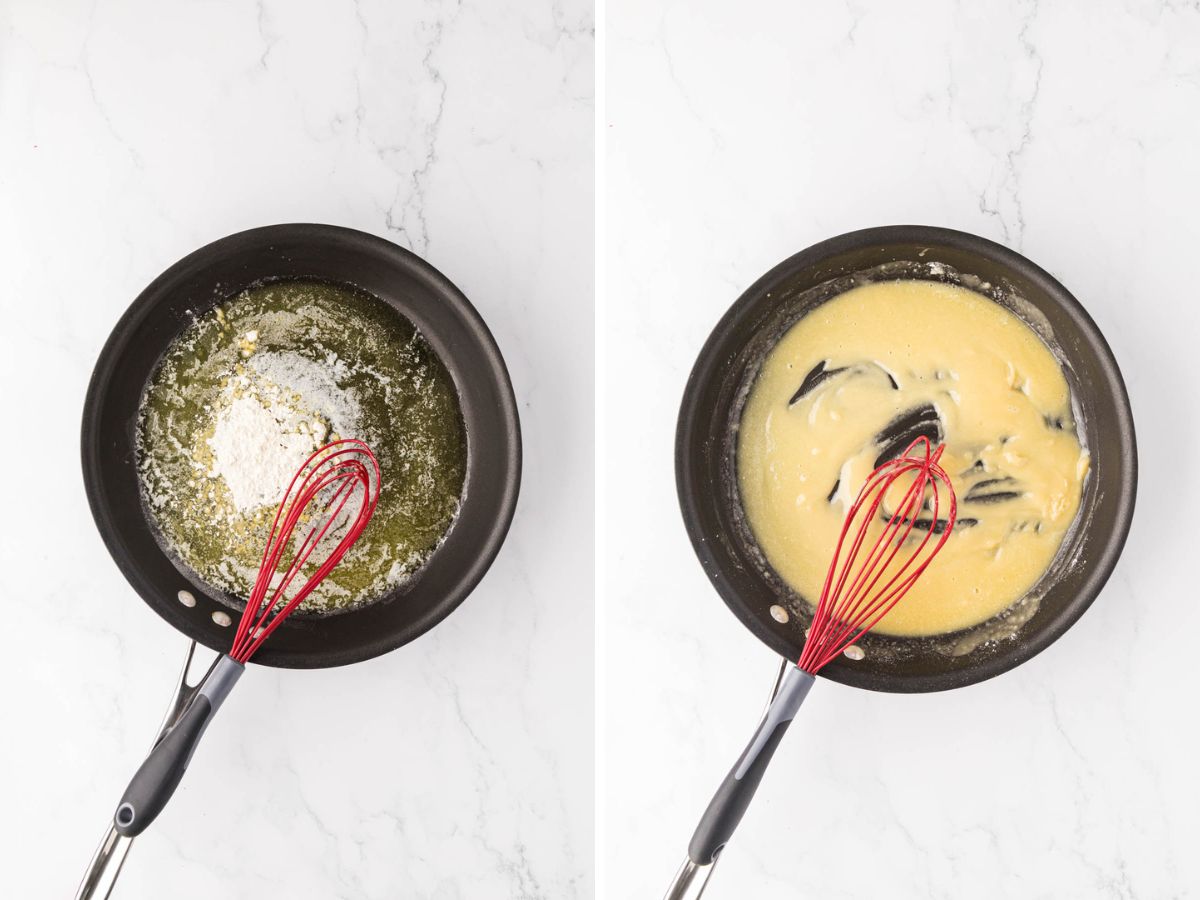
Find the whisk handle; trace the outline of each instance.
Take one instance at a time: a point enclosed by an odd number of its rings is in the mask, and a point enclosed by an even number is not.
[[[710,865],[735,831],[756,791],[771,759],[788,726],[806,697],[815,677],[791,665],[780,683],[779,689],[758,726],[749,744],[719,788],[705,811],[694,833],[688,848],[689,859],[698,866]]]
[[[227,656],[222,656],[199,688],[191,703],[155,746],[132,778],[114,815],[114,829],[125,837],[135,837],[147,828],[163,809],[178,786],[194,752],[212,717],[244,670],[243,666]]]

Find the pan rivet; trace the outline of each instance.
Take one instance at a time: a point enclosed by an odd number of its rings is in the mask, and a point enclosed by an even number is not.
[[[186,590],[180,590],[177,595],[179,602],[188,608],[195,607],[197,602],[195,596],[190,592]]]
[[[789,621],[790,617],[786,609],[779,605],[772,605],[769,610],[773,619],[782,624],[785,624]]]
[[[228,627],[232,621],[230,616],[226,613],[222,611],[214,611],[212,614],[212,620],[221,627]]]
[[[857,645],[850,645],[843,651],[845,656],[853,660],[862,660],[865,656],[865,651]]]

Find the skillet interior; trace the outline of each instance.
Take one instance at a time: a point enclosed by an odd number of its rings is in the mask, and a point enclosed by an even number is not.
[[[956,635],[926,639],[903,639],[869,634],[860,644],[867,654],[860,662],[841,658],[821,672],[842,683],[876,690],[902,692],[942,690],[981,681],[1014,667],[1051,644],[1086,610],[1112,572],[1131,523],[1136,485],[1136,444],[1127,394],[1112,352],[1092,320],[1067,290],[1047,273],[1011,250],[970,234],[920,226],[892,226],[855,232],[825,241],[786,260],[752,285],[718,323],[696,361],[684,395],[677,432],[676,467],[678,492],[686,527],[706,572],[732,612],[773,650],[793,660],[799,657],[810,615],[807,606],[771,570],[747,527],[738,498],[735,471],[736,432],[744,400],[765,355],[788,327],[813,307],[863,281],[885,278],[933,278],[963,283],[1008,306],[1039,332],[1059,357],[1071,387],[1084,442],[1093,457],[1077,523],[1054,564],[1026,600],[987,623]],[[790,622],[780,624],[769,613],[775,603],[791,611]]]
[[[340,615],[290,618],[255,657],[255,662],[284,667],[319,667],[346,664],[379,655],[416,638],[449,614],[482,578],[499,549],[512,518],[519,486],[521,453],[516,405],[506,368],[490,333],[468,300],[431,265],[389,242],[355,230],[323,225],[276,225],[239,233],[205,246],[172,266],[143,291],[115,327],[96,364],[85,402],[82,435],[83,476],[92,512],[105,543],[126,578],[149,605],[179,631],[215,650],[228,649],[233,630],[213,622],[212,612],[229,609],[215,599],[218,594],[163,552],[143,511],[135,466],[135,427],[142,390],[166,348],[195,317],[253,284],[276,278],[312,278],[354,285],[380,298],[414,323],[444,363],[457,388],[469,446],[462,507],[443,542],[415,576],[373,604]],[[199,601],[191,608],[178,601],[179,590],[190,591]]]

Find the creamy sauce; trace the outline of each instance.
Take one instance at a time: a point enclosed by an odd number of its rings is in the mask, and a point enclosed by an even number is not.
[[[1090,458],[1079,442],[1068,385],[1055,356],[1030,328],[1006,308],[966,288],[929,281],[905,280],[864,285],[837,296],[801,318],[768,354],[747,399],[738,435],[737,466],[741,500],[752,532],[774,570],[809,603],[816,603],[848,507],[872,470],[884,459],[898,454],[919,434],[947,444],[941,463],[954,482],[960,518],[944,549],[914,587],[874,630],[898,636],[933,636],[971,627],[1007,609],[1026,595],[1052,563],[1077,513]]]

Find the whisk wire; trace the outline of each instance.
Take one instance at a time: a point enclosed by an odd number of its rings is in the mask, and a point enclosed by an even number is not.
[[[918,508],[926,488],[926,473],[922,470],[910,485],[896,511],[888,520],[879,539],[870,552],[866,563],[852,585],[850,595],[855,602],[846,609],[849,601],[834,610],[843,622],[855,619],[890,599],[890,591],[920,553],[928,539],[928,532],[914,553],[908,557],[884,587],[875,596],[877,601],[861,611],[861,606],[877,587],[879,581],[887,571],[909,538],[915,525],[915,516],[908,513],[915,503]],[[876,521],[891,481],[917,466],[901,462],[876,480],[875,498],[866,522]],[[859,532],[856,549],[868,529],[864,527]],[[854,564],[854,553],[844,567],[848,569]],[[906,522],[904,532],[896,541],[896,534]],[[886,560],[881,559],[890,547]]]
[[[245,663],[265,641],[339,563],[368,524],[377,503],[380,477],[378,462],[365,443],[348,439],[330,443],[311,454],[293,477],[275,513],[255,583],[238,626],[230,656],[240,662]],[[287,593],[292,584],[352,501],[358,504],[351,509],[343,535],[290,598]],[[316,518],[301,541],[293,541],[294,532],[306,515],[313,514],[311,507],[316,507]],[[287,567],[280,573],[281,561],[292,543],[296,543]]]
[[[858,531],[853,545],[843,566],[838,592],[834,595],[841,601],[835,603],[833,613],[844,622],[859,613],[859,606],[864,602],[896,555],[911,531],[912,523],[899,543],[892,540],[899,525],[901,512],[908,508],[912,497],[919,487],[919,482],[915,480],[908,490],[896,513],[888,520],[879,539],[868,552],[865,564],[857,572],[844,599],[841,590],[848,573],[855,571],[853,567],[869,529],[864,527]],[[875,495],[870,510],[864,520],[868,523],[876,520],[883,502],[892,472],[899,476],[906,467],[898,463],[881,474],[877,473],[867,485],[866,496]],[[850,525],[861,504],[855,506],[844,528]],[[881,566],[881,559],[890,546],[891,552]]]
[[[329,504],[338,503],[338,507],[323,519],[324,527],[317,533],[317,525],[312,526],[294,556],[291,564],[282,581],[277,584],[272,594],[273,601],[283,596],[295,575],[300,569],[303,562],[319,542],[345,506],[355,482],[353,475],[340,474],[340,468],[334,472],[325,476],[311,488],[312,496],[317,496],[324,490],[336,482],[342,482]],[[289,531],[303,515],[305,503],[295,502],[289,512],[289,516],[285,521],[285,531]],[[277,571],[278,560],[286,546],[286,541],[274,542],[274,556],[269,562],[271,572]],[[301,495],[297,500],[303,499],[307,489],[302,488]],[[273,603],[267,606],[268,610],[274,607]]]
[[[924,494],[926,474],[922,472],[914,484],[910,494],[889,520],[883,540],[888,541],[892,549],[887,560],[878,570],[867,590],[876,592],[878,582],[892,564],[900,550],[909,539],[915,526],[916,511],[911,504],[920,505],[920,499],[911,499]],[[876,599],[867,610],[858,634],[864,633],[872,628],[901,596],[909,589],[919,573],[907,571],[915,564],[931,536],[927,531],[915,551],[907,557],[884,586],[875,595]],[[904,521],[908,521],[898,541],[893,538]]]
[[[293,557],[288,569],[281,577],[276,575],[279,559],[286,546],[286,541],[273,542],[275,552],[265,564],[265,571],[272,573],[270,578],[262,579],[262,587],[256,582],[256,595],[252,595],[254,614],[252,623],[246,629],[257,636],[274,610],[308,557],[315,548],[348,500],[347,487],[352,487],[354,482],[347,476],[331,476],[324,479],[312,487],[315,495],[336,481],[342,482],[331,503],[340,501],[338,508],[323,519],[323,527],[318,534],[316,524],[311,528]],[[278,620],[301,602],[309,591],[305,591],[296,595],[271,621]],[[283,531],[288,532],[293,528],[303,511],[303,504],[295,503],[296,515],[285,518]],[[263,605],[261,598],[272,582],[277,582],[271,593],[270,601]]]
[[[279,530],[271,537],[271,551],[260,572],[244,621],[246,625],[244,632],[253,639],[236,650],[241,655],[250,655],[312,591],[340,560],[348,546],[345,539],[313,573],[302,587],[281,607],[281,601],[298,573],[333,524],[349,497],[348,489],[354,489],[356,474],[346,476],[328,475],[315,482],[308,482],[294,501]],[[341,483],[330,503],[337,503],[337,507],[320,522],[312,527],[295,552],[289,566],[281,577],[278,573],[279,561],[298,522],[311,499],[337,482]],[[270,597],[263,603],[269,589]]]
[[[848,512],[837,542],[798,666],[813,675],[878,624],[913,585],[948,540],[957,519],[957,503],[953,486],[939,462],[945,446],[932,447],[928,439],[920,436],[901,455],[877,468],[864,484]],[[899,478],[913,475],[894,511],[889,516],[885,507],[889,492]],[[886,516],[885,524],[864,552],[871,527]],[[949,498],[945,528],[941,528],[942,490]],[[926,529],[918,519],[923,509],[928,509],[931,518]],[[915,529],[925,533],[915,547],[909,547]]]
[[[856,531],[848,551],[842,557],[842,547],[847,533],[856,520],[864,504],[870,501],[870,508],[863,520],[868,523],[876,520],[889,483],[889,476],[903,468],[903,460],[893,460],[872,473],[847,515],[827,576],[824,595],[833,599],[825,605],[820,605],[809,635],[817,634],[819,638],[815,643],[822,645],[838,644],[846,640],[852,631],[851,624],[859,618],[861,605],[868,596],[863,584],[875,572],[875,576],[865,588],[871,590],[897,553],[901,542],[892,543],[891,539],[896,527],[896,515],[890,519],[881,536],[868,554],[867,561],[859,571],[854,568],[868,529],[864,526]],[[879,558],[888,546],[892,546],[892,553],[882,567],[878,566]],[[916,484],[910,487],[898,511],[906,509]],[[853,571],[857,574],[846,592],[846,581]],[[836,571],[839,577],[833,590],[828,589]]]

